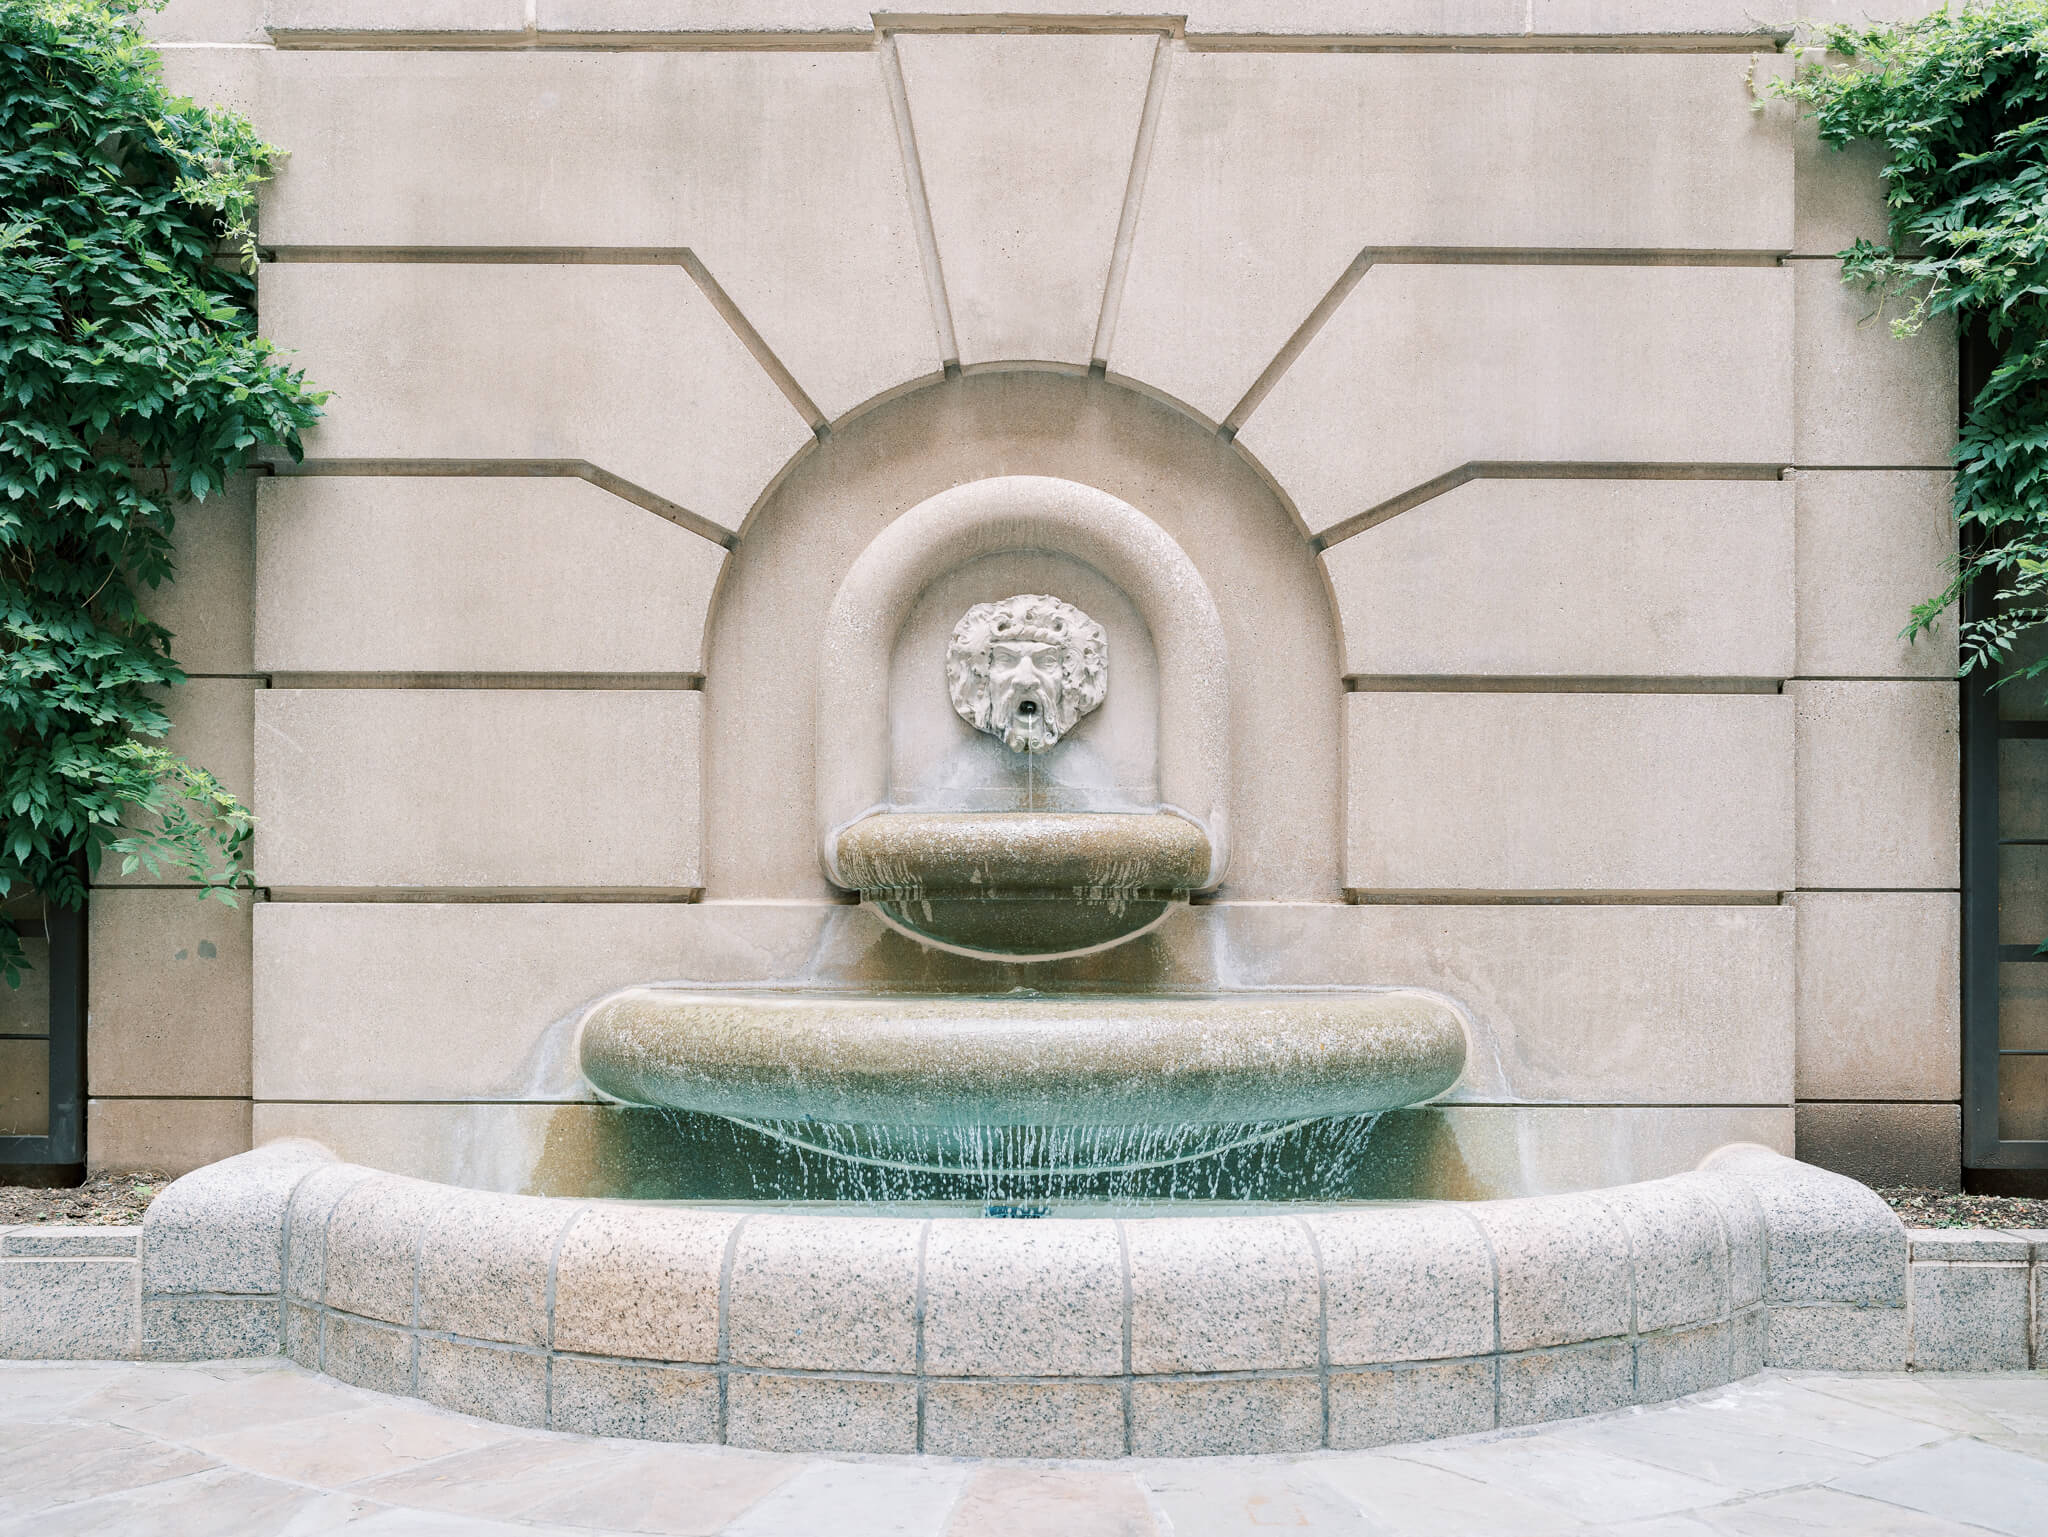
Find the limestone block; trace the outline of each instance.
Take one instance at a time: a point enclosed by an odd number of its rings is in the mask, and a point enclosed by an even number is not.
[[[250,1093],[250,1012],[252,903],[246,900],[231,908],[194,890],[128,890],[113,888],[96,891],[89,906],[88,1091],[95,1095],[245,1097]]]
[[[1752,1105],[1790,1102],[1793,1070],[1793,918],[1782,906],[1507,905],[1369,903],[1355,906],[1221,903],[1198,911],[1216,929],[1197,940],[1240,985],[1285,985],[1309,977],[1335,985],[1372,985],[1389,977],[1450,994],[1470,1013],[1475,1043],[1462,1084],[1485,1097],[1623,1104]],[[1705,1148],[1659,1172],[1690,1169]],[[1586,1183],[1607,1184],[1649,1175],[1618,1174]]]
[[[146,1294],[280,1294],[283,1286],[282,1251],[286,1214],[294,1191],[305,1177],[332,1159],[326,1150],[310,1143],[286,1141],[233,1157],[183,1176],[155,1197],[143,1219],[142,1284]]]
[[[139,1347],[138,1262],[128,1258],[11,1258],[0,1263],[0,1358],[104,1360],[135,1356]]]
[[[145,18],[145,32],[155,42],[247,43],[264,41],[263,19],[266,8],[265,0],[171,0],[161,11]]]
[[[806,1369],[907,1372],[916,1369],[915,1313],[920,1225],[913,1221],[768,1215],[752,1219],[741,1233],[732,1258],[727,1327],[731,1361],[740,1365]]]
[[[1788,898],[1796,913],[1798,997],[1797,1095],[1804,1100],[1952,1100],[1960,1095],[1959,896],[1944,892],[1800,892]]]
[[[961,364],[1023,359],[1085,365],[1091,358],[1158,40],[1147,35],[946,35],[905,33],[895,40]]]
[[[1793,251],[1802,256],[1828,257],[1837,256],[1860,238],[1882,243],[1886,238],[1888,222],[1880,173],[1887,157],[1883,146],[1865,141],[1839,147],[1824,144],[1810,123],[1801,123],[1793,133],[1794,226]]]
[[[246,674],[254,671],[251,642],[255,533],[255,502],[259,476],[236,476],[225,490],[202,501],[187,501],[176,507],[173,537],[175,578],[156,589],[140,588],[137,593],[148,616],[173,633],[171,652],[188,675]]]
[[[1221,421],[1364,247],[1786,250],[1792,239],[1791,141],[1782,124],[1746,111],[1745,59],[1730,55],[1176,52],[1149,165],[1109,366]],[[1382,29],[1387,8],[1348,6],[1334,33]],[[1247,31],[1267,31],[1273,5],[1246,6]]]
[[[1332,1449],[1359,1449],[1494,1429],[1495,1424],[1496,1364],[1492,1359],[1421,1366],[1398,1366],[1363,1372],[1332,1373],[1329,1386],[1329,1444]]]
[[[517,33],[527,25],[520,0],[267,0],[266,22],[271,33],[302,31],[350,33],[402,32],[449,33]]]
[[[1314,1253],[1302,1228],[1286,1218],[1189,1219],[1165,1227],[1134,1221],[1123,1229],[1129,1254],[1130,1366],[1134,1372],[1202,1372],[1313,1366],[1319,1361],[1319,1283]]]
[[[1846,1303],[1859,1307],[1890,1308],[1905,1304],[1906,1238],[1901,1221],[1872,1190],[1850,1179],[1795,1162],[1763,1148],[1736,1146],[1722,1149],[1702,1162],[1701,1171],[1749,1190],[1761,1210],[1767,1237],[1766,1299],[1774,1304]]]
[[[700,673],[702,634],[712,590],[726,556],[719,546],[582,480],[316,476],[267,478],[261,489],[258,514],[256,654],[265,673]]]
[[[770,904],[587,903],[387,904],[269,903],[255,914],[254,1078],[263,1099],[426,1101],[539,1093],[573,1099],[586,1096],[570,1035],[584,1007],[615,988],[656,979],[767,984],[798,981],[834,908]],[[441,1049],[421,1054],[412,1044],[431,1035]]]
[[[1769,1312],[1766,1365],[1791,1370],[1848,1371],[1902,1371],[1909,1362],[1908,1313],[1905,1307],[1869,1307],[1821,1304],[1770,1307]]]
[[[260,123],[265,117],[274,50],[264,46],[259,19],[257,36],[247,41],[258,44],[174,44],[159,48],[164,83],[171,93],[188,97],[204,105],[226,108]],[[245,0],[224,0],[224,6],[238,4]],[[166,15],[178,8],[176,3],[166,9]]]
[[[1961,1188],[1961,1111],[1957,1103],[1847,1103],[1800,1103],[1796,1108],[1796,1147],[1800,1160],[1876,1187],[1899,1186],[1953,1190]]]
[[[1600,1413],[1635,1402],[1634,1350],[1630,1340],[1620,1339],[1505,1356],[1499,1360],[1499,1425],[1504,1428]]]
[[[258,851],[259,881],[273,887],[690,889],[699,885],[698,760],[702,695],[688,691],[331,689],[265,691],[258,705],[257,809],[265,830]]]
[[[95,1172],[147,1172],[178,1176],[251,1149],[251,1102],[245,1098],[207,1099],[109,1098],[93,1097],[87,1103],[88,1168]]]
[[[1945,563],[1955,555],[1956,535],[1950,506],[1951,478],[1945,471],[1800,471],[1794,475],[1798,558],[1798,674],[1809,677],[1951,677],[1957,664],[1954,616],[1910,642],[1900,639],[1914,607],[1946,587]]]
[[[1793,672],[1793,488],[1781,482],[1476,480],[1339,543],[1323,554],[1344,633],[1346,673],[1382,676],[1682,676],[1783,678]]]
[[[1728,1312],[1730,1258],[1718,1206],[1701,1186],[1702,1175],[1629,1185],[1606,1193],[1600,1198],[1627,1234],[1632,1270],[1632,1331],[1645,1334],[1713,1320]]]
[[[870,37],[875,27],[869,10],[852,0],[539,0],[536,13],[541,30],[590,34],[600,37],[608,33],[827,33],[838,32]]]
[[[556,1356],[551,1363],[550,1426],[556,1430],[586,1435],[705,1444],[717,1440],[718,1379],[714,1373],[679,1368]]]
[[[1191,1457],[1243,1454],[1271,1454],[1312,1450],[1322,1445],[1321,1388],[1316,1376],[1196,1380],[1140,1380],[1131,1389],[1131,1454],[1143,1457]]]
[[[787,1452],[832,1452],[910,1453],[916,1450],[917,1388],[914,1383],[883,1380],[749,1374],[729,1378],[726,1444]]]
[[[1782,465],[1792,462],[1791,274],[1775,268],[1418,264],[1376,266],[1348,295],[1253,414],[1237,438],[1291,498],[1312,534],[1472,462],[1589,462]]]
[[[560,1237],[578,1212],[574,1204],[468,1192],[461,1201],[440,1209],[422,1235],[417,1276],[419,1326],[514,1345],[547,1346],[550,1334],[550,1277]]]
[[[1797,681],[1785,691],[1797,714],[1797,885],[1817,888],[1953,888],[1959,880],[1958,690],[1952,682]]]
[[[320,459],[581,460],[723,527],[736,530],[767,484],[811,437],[808,426],[682,268],[667,266],[273,263],[262,268],[260,303],[264,329],[333,397],[321,424],[305,436],[307,456]]]
[[[144,1299],[141,1306],[141,1357],[157,1361],[197,1361],[272,1356],[280,1352],[280,1301],[271,1297],[175,1297]]]
[[[624,1203],[607,1203],[584,1208],[562,1242],[556,1263],[552,1345],[558,1350],[650,1360],[712,1363],[718,1359],[720,1274],[732,1231],[741,1219],[736,1213],[647,1209]]]
[[[416,1394],[428,1402],[461,1413],[485,1417],[504,1424],[541,1428],[547,1425],[548,1377],[549,1360],[546,1354],[423,1336],[418,1343]]]
[[[1861,27],[1877,22],[1915,18],[1940,7],[1940,0],[1807,0],[1789,5],[1785,0],[1608,0],[1534,0],[1529,11],[1529,30],[1540,35],[1655,34],[1678,35],[1791,33],[1796,22],[1840,23]]]
[[[1600,1198],[1582,1195],[1485,1203],[1471,1209],[1493,1250],[1497,1268],[1499,1349],[1517,1351],[1626,1334],[1631,1328],[1631,1264],[1627,1232]],[[1574,1284],[1568,1289],[1556,1285],[1559,1275],[1571,1275]]]
[[[1349,794],[1346,887],[1374,891],[1776,891],[1792,885],[1792,710],[1781,696],[1391,692],[1348,695]]]
[[[875,52],[693,51],[550,52],[277,53],[259,123],[268,136],[295,149],[263,200],[264,241],[285,246],[689,248],[827,417],[837,418],[874,395],[939,370],[939,352],[885,80]],[[596,30],[612,22],[632,31],[631,7],[596,0],[575,23]],[[715,30],[715,18],[694,0],[687,9]],[[650,269],[687,288],[682,270]]]
[[[1021,1376],[1114,1375],[1123,1369],[1124,1305],[1122,1246],[1111,1224],[1094,1221],[1059,1221],[1024,1224],[935,1223],[927,1242],[923,1278],[923,1369],[933,1376]],[[1120,1407],[1116,1434],[1120,1450],[1122,1433]]]
[[[1067,1458],[1115,1458],[1123,1455],[1126,1438],[1121,1386],[1113,1383],[1036,1383],[932,1382],[925,1387],[923,1452],[936,1456]]]
[[[1795,376],[1796,461],[1801,467],[1838,466],[1945,468],[1950,463],[1957,413],[1957,351],[1952,323],[1932,321],[1910,339],[1894,338],[1889,323],[1896,310],[1877,315],[1874,297],[1844,285],[1838,260],[1802,260],[1789,263],[1795,296],[1796,329],[1791,354]]]
[[[1487,1355],[1495,1348],[1493,1263],[1482,1231],[1462,1212],[1445,1206],[1306,1216],[1320,1256],[1325,1300],[1325,1350],[1332,1365]],[[1434,1401],[1436,1379],[1386,1380],[1360,1378],[1351,1389],[1359,1401],[1354,1412],[1375,1424],[1401,1422],[1435,1412],[1408,1400],[1419,1393]],[[1485,1391],[1492,1393],[1490,1368]],[[1454,1433],[1426,1430],[1418,1435]]]
[[[1435,0],[1381,0],[1367,8],[1351,0],[1191,0],[1187,17],[1189,34],[1299,37],[1481,35],[1519,35],[1527,29],[1528,0],[1464,0],[1452,7]]]
[[[164,704],[172,724],[158,744],[210,773],[245,805],[250,805],[254,781],[253,752],[254,699],[262,687],[259,679],[196,677],[168,691]],[[131,873],[122,872],[123,856],[108,856],[93,879],[96,886],[184,885],[187,879],[183,871],[160,863],[155,874],[143,865]]]

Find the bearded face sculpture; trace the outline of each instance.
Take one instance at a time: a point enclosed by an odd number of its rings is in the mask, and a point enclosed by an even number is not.
[[[1021,594],[998,602],[977,604],[957,623],[947,655],[946,676],[953,704],[959,715],[977,730],[999,737],[1013,752],[1042,752],[1054,746],[1084,715],[1101,705],[1106,693],[1107,641],[1104,628],[1075,607],[1049,595]]]

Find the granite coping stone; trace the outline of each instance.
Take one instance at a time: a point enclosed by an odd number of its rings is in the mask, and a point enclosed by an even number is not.
[[[1908,1231],[1870,1190],[1757,1147],[1721,1148],[1696,1173],[1614,1189],[1502,1201],[1378,1206],[1288,1214],[1012,1221],[727,1210],[487,1194],[354,1168],[298,1143],[238,1156],[173,1184],[134,1230],[49,1230],[0,1234],[0,1336],[12,1354],[200,1358],[283,1352],[340,1380],[520,1425],[791,1450],[1045,1456],[1206,1455],[1367,1446],[1406,1436],[1521,1425],[1686,1394],[1774,1367],[1882,1370],[1927,1364],[2009,1368],[2033,1350],[2028,1312],[2048,1234]]]
[[[1908,1229],[1910,1257],[1913,1262],[1997,1262],[2027,1264],[2038,1245],[2027,1235],[2000,1230],[1946,1229]]]

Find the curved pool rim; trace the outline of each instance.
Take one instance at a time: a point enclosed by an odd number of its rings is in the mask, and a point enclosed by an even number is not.
[[[1604,1190],[1504,1200],[1227,1215],[1017,1220],[712,1209],[499,1194],[440,1185],[338,1162],[315,1143],[278,1143],[187,1175],[159,1196],[143,1223],[143,1354],[166,1360],[284,1352],[314,1371],[494,1420],[592,1434],[800,1451],[1020,1457],[1194,1456],[1346,1449],[1569,1417],[1699,1392],[1765,1368],[1900,1369],[1906,1357],[1906,1236],[1896,1216],[1867,1188],[1750,1144],[1717,1149],[1695,1172]]]

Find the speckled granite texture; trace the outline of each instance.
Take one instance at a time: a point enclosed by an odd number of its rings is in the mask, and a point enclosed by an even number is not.
[[[165,1193],[140,1230],[0,1232],[0,1356],[192,1359],[278,1354],[351,1383],[518,1425],[797,1451],[1077,1457],[1222,1455],[1355,1448],[1557,1419],[1686,1395],[1775,1366],[1840,1370],[2025,1370],[2042,1352],[2038,1304],[2048,1233],[1910,1233],[1868,1189],[1754,1146],[1722,1148],[1695,1173],[1619,1189],[1531,1199],[1224,1216],[1004,1221],[656,1207],[485,1194],[347,1167],[310,1143],[280,1143],[199,1171]]]

